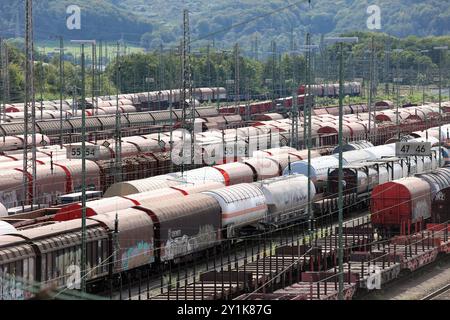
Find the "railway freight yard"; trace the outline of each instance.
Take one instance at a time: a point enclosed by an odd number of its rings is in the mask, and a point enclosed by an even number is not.
[[[136,300],[149,304],[176,303],[178,315],[204,317],[217,310],[190,307],[220,301],[225,314],[269,316],[278,303],[297,306],[311,301],[340,300],[450,300],[450,65],[448,21],[416,33],[396,22],[380,22],[383,12],[407,9],[400,3],[384,9],[375,4],[363,9],[355,3],[338,9],[327,0],[259,4],[259,14],[242,8],[240,16],[226,0],[210,5],[220,11],[227,10],[233,22],[223,22],[225,17],[209,19],[197,1],[168,1],[165,7],[157,1],[123,1],[72,2],[55,21],[56,30],[45,22],[62,9],[45,1],[20,0],[15,4],[0,4],[0,300]],[[354,29],[331,28],[317,10],[326,5],[338,16],[354,11]],[[111,25],[95,15],[101,10],[124,23]],[[278,25],[276,34],[264,24]]]

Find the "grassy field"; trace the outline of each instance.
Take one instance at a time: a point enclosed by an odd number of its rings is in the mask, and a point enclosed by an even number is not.
[[[59,41],[40,41],[36,43],[36,50],[42,53],[46,54],[52,52],[57,52],[57,49],[59,49]],[[66,54],[70,54],[76,56],[80,56],[80,45],[71,43],[69,41],[65,41],[64,45]],[[108,52],[108,56],[114,56],[116,49],[116,43],[112,42],[103,43],[103,55],[106,55],[106,52]],[[131,44],[126,44],[126,54],[135,53],[139,53],[144,52],[144,49],[138,46]],[[86,55],[89,59],[91,52],[90,47],[86,49]],[[99,43],[97,43],[97,56],[98,54],[99,47]],[[125,49],[123,46],[121,50]]]
[[[423,94],[422,87],[415,87],[411,88],[408,86],[403,86],[400,91],[399,99],[400,104],[412,103],[417,104],[422,104],[423,98]],[[438,89],[434,86],[425,88],[425,95],[424,97],[425,103],[430,102],[438,102],[439,100]],[[375,102],[377,101],[388,100],[396,103],[397,99],[397,96],[391,92],[388,94],[385,93],[383,88],[380,86],[378,89],[377,96],[372,98]],[[344,99],[344,105],[349,104],[359,104],[357,103],[367,104],[368,100],[367,96],[363,95],[359,97],[352,97],[346,96]],[[338,99],[322,98],[317,98],[316,103],[327,105],[338,105],[339,101]],[[441,92],[442,100],[445,101],[450,99],[449,94],[449,87],[442,87]]]

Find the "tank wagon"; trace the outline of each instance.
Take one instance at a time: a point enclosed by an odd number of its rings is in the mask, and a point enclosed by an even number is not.
[[[309,93],[314,96],[321,97],[339,97],[339,84],[317,84],[310,86]],[[344,95],[356,96],[360,95],[361,91],[361,83],[357,82],[349,82],[344,84]],[[298,89],[298,94],[303,94],[308,93],[308,89],[305,85],[301,85]]]
[[[221,239],[234,236],[246,228],[262,229],[264,224],[288,221],[282,217],[286,210],[294,208],[300,218],[305,202],[304,196],[299,196],[292,192],[285,195],[282,203],[277,200],[279,190],[303,190],[308,181],[303,177],[292,176],[277,178],[262,185],[259,183],[243,184],[187,195],[164,202],[144,201],[130,208],[90,216],[87,220],[87,241],[88,265],[87,280],[91,283],[122,272],[146,266],[157,268],[161,263],[176,262],[192,258],[219,243]],[[68,279],[72,274],[69,267],[79,263],[81,258],[80,251],[81,242],[80,233],[81,223],[80,218],[20,231],[11,230],[6,234],[0,236],[0,266],[1,270],[0,293],[2,299],[17,299],[26,298],[30,294],[24,290],[19,290],[9,282],[12,277],[41,282],[61,288],[67,287]]]

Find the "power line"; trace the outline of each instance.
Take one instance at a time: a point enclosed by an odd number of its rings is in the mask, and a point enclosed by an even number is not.
[[[305,0],[300,0],[285,6],[268,12],[254,17],[250,19],[237,23],[231,25],[231,26],[220,29],[216,31],[197,38],[191,41],[193,42],[190,43],[193,43],[201,40],[210,38],[221,33],[228,31],[237,27],[242,26],[255,21],[272,15],[291,8],[295,6],[296,6],[302,2],[305,2]],[[310,0],[307,1],[310,3]]]

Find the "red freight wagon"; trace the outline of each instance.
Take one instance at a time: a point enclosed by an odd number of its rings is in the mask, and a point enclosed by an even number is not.
[[[383,226],[383,228],[396,227],[400,226],[405,223],[412,224],[425,220],[431,217],[431,211],[430,188],[429,184],[420,178],[412,177],[389,182],[376,186],[372,193],[372,224],[376,226]]]

